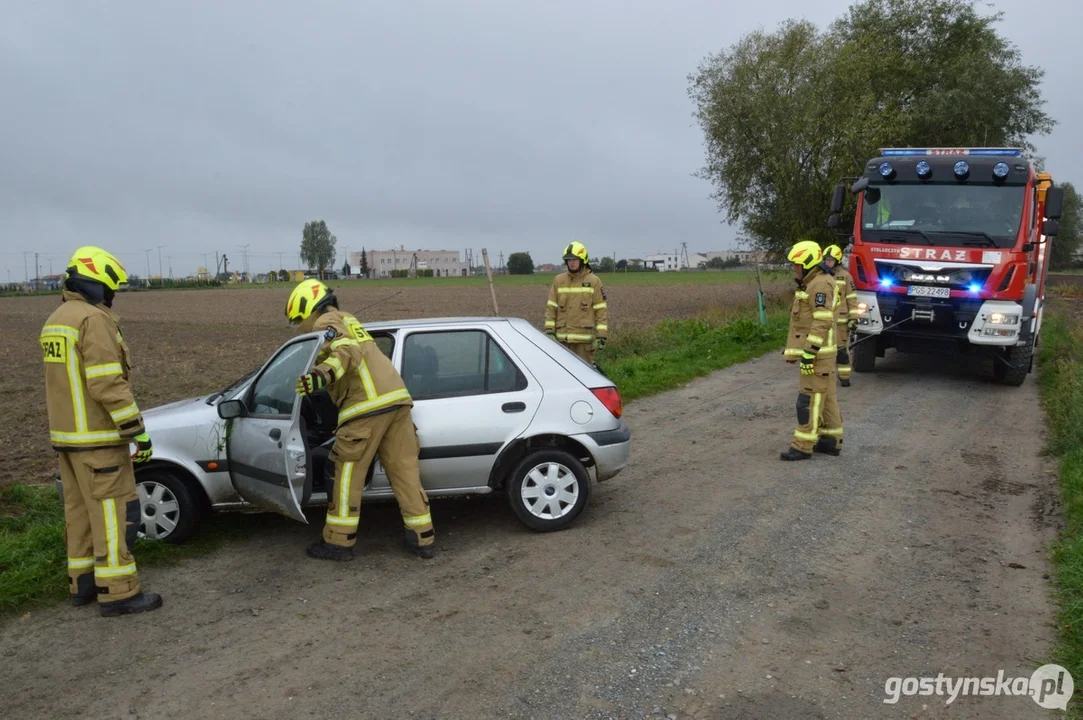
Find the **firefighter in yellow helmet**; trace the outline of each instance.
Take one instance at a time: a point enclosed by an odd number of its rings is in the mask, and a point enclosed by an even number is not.
[[[98,600],[100,614],[107,617],[150,611],[162,606],[161,596],[142,592],[132,551],[141,521],[141,507],[136,491],[133,462],[145,462],[152,456],[152,447],[130,384],[130,354],[111,309],[116,290],[128,279],[122,264],[112,255],[98,247],[86,246],[78,248],[67,265],[61,304],[46,321],[39,336],[45,371],[45,391],[51,443],[57,453],[64,498],[66,539],[70,597],[74,606],[84,606]],[[136,444],[136,455],[130,455],[130,444]]]
[[[286,316],[291,324],[298,325],[301,333],[320,331],[324,332],[315,368],[298,379],[296,388],[298,395],[310,395],[325,389],[338,409],[338,424],[330,457],[336,468],[322,539],[306,548],[309,555],[319,559],[352,560],[358,529],[363,488],[368,470],[378,452],[389,479],[405,525],[404,542],[409,550],[428,560],[435,554],[435,536],[427,496],[421,484],[419,469],[419,441],[411,414],[413,402],[401,376],[355,317],[340,310],[333,291],[318,280],[304,280],[291,292],[286,307]]]
[[[793,264],[797,288],[793,302],[787,344],[784,355],[788,363],[800,363],[800,388],[797,400],[798,423],[790,448],[781,454],[781,459],[788,461],[810,459],[813,451],[839,456],[843,437],[842,419],[838,406],[835,374],[837,319],[836,291],[831,269],[824,264],[820,247],[813,240],[795,243],[786,258]]]
[[[838,305],[836,342],[837,346],[837,371],[842,387],[849,387],[852,370],[849,354],[849,331],[856,326],[858,313],[856,287],[850,274],[842,265],[843,251],[839,245],[831,245],[824,249],[823,263],[833,270]]]
[[[592,272],[586,247],[578,242],[572,242],[565,247],[563,257],[568,271],[556,276],[550,288],[544,322],[545,333],[556,339],[587,362],[593,364],[596,350],[605,346],[608,334],[607,320],[608,316],[606,295],[601,279]]]

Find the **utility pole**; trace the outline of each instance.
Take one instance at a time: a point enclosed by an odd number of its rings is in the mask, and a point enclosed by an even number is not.
[[[25,281],[28,286],[29,284],[29,276],[27,262],[27,257],[29,253],[24,251],[23,253],[24,259],[24,267]]]
[[[171,260],[171,256],[167,256],[168,263],[169,269],[169,276],[171,280],[173,278],[173,274]]]
[[[499,266],[500,270],[500,274],[504,274],[504,265],[503,252],[501,251],[499,255],[500,260],[500,264]]]
[[[247,275],[249,270],[247,250],[250,245],[249,243],[241,247],[243,255],[243,269],[245,274]]]
[[[35,290],[40,290],[40,274],[39,253],[35,252],[35,275],[36,275],[34,284]]]
[[[149,281],[151,273],[149,262],[149,254],[151,251],[151,249],[144,249],[145,254],[146,264],[146,272],[147,280]]]
[[[162,257],[161,250],[165,245],[157,245],[158,252],[159,264],[159,278],[164,277],[163,269],[162,264]]]

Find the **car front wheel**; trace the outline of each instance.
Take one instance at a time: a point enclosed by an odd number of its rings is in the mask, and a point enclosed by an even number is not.
[[[138,537],[174,544],[182,544],[194,534],[201,514],[201,509],[187,485],[171,473],[161,470],[150,470],[137,476],[136,491],[142,508]]]
[[[549,449],[535,451],[529,454],[518,464],[507,483],[508,498],[514,512],[525,525],[536,531],[545,532],[560,530],[570,525],[587,505],[591,490],[589,474],[577,458],[562,450]]]

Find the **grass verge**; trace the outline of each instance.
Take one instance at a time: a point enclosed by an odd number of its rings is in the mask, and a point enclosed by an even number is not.
[[[68,589],[63,506],[53,486],[15,484],[0,488],[0,619],[67,598]],[[158,541],[138,540],[133,552],[140,567],[173,564],[180,560],[202,554],[242,535],[244,522],[228,521],[224,517],[210,519],[196,537],[184,545],[172,545]]]
[[[653,328],[623,332],[597,356],[598,364],[618,386],[625,401],[668,390],[695,378],[780,348],[785,342],[788,314],[778,305],[771,306],[766,328],[754,320],[755,309],[705,315],[693,320],[668,320]],[[12,485],[0,488],[0,619],[67,598],[67,580],[63,506],[53,486]],[[229,540],[246,535],[262,522],[258,516],[221,515],[210,518],[193,539],[182,545],[171,545],[158,541],[138,540],[133,553],[140,567],[168,564],[206,553]]]
[[[1064,527],[1052,554],[1056,583],[1059,641],[1054,661],[1069,670],[1074,678],[1083,679],[1083,315],[1074,316],[1058,310],[1047,313],[1042,329],[1039,362],[1039,382],[1050,425],[1049,452],[1059,457],[1059,474]],[[1077,700],[1073,711],[1075,717],[1083,717],[1083,710]]]

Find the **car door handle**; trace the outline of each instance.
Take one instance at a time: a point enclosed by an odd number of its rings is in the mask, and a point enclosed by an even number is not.
[[[279,428],[274,428],[270,431],[269,435],[272,440],[276,441],[280,440],[281,436],[281,432]]]
[[[502,405],[502,411],[506,413],[512,413],[521,412],[526,409],[526,404],[522,402],[510,402]]]

